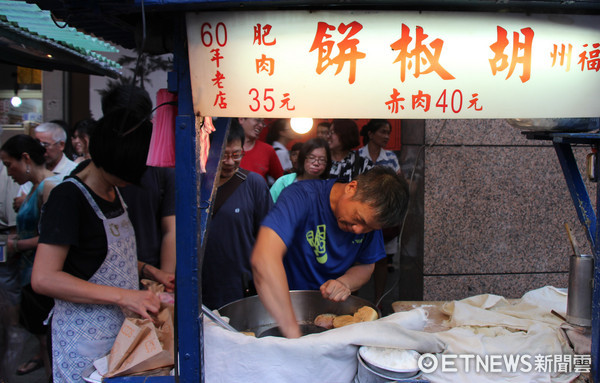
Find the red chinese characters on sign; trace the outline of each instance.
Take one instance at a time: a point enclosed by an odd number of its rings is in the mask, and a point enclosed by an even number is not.
[[[431,95],[423,93],[423,91],[419,90],[417,94],[412,96],[412,106],[413,110],[420,108],[425,112],[429,111],[431,102]]]
[[[211,61],[216,62],[217,69],[220,65],[220,60],[223,59],[223,56],[221,56],[220,51],[220,49],[216,48],[218,49],[212,49],[210,52],[214,55],[211,57]]]
[[[333,35],[327,32],[331,31],[335,31],[337,27],[323,22],[319,22],[313,43],[309,51],[310,52],[317,50],[318,55],[316,71],[319,75],[332,65],[337,65],[337,69],[334,75],[338,75],[342,70],[347,61],[349,64],[349,85],[355,82],[357,60],[365,58],[366,54],[358,50],[359,39],[353,38],[364,27],[359,23],[354,21],[348,24],[341,23],[336,30],[341,34],[346,36],[336,45],[339,51],[337,55],[332,57],[335,44],[335,40],[332,40]]]
[[[510,43],[507,37],[509,33],[503,28],[497,25],[497,41],[490,46],[495,58],[489,59],[492,72],[494,76],[499,72],[509,69],[506,79],[511,77],[515,69],[517,64],[522,65],[522,73],[519,77],[523,83],[527,82],[530,78],[531,71],[532,45],[534,34],[532,28],[524,28],[520,30],[524,38],[523,42],[520,41],[520,36],[518,32],[513,32],[513,41],[512,52],[509,61],[509,56],[504,52]]]
[[[594,71],[598,72],[600,69],[600,43],[595,43],[591,45],[593,49],[588,52],[584,50],[583,52],[579,54],[580,59],[578,63],[581,65],[581,70],[583,71],[586,69],[590,71]],[[585,48],[589,46],[589,44],[584,44],[583,47]]]
[[[267,39],[271,31],[272,27],[271,25],[267,24],[261,27],[261,24],[256,24],[254,27],[254,39],[253,44],[271,46],[276,44],[276,38],[271,39],[273,40],[267,41]]]
[[[479,111],[483,110],[483,108],[477,106],[477,102],[479,101],[478,97],[479,95],[478,93],[474,93],[472,94],[472,98],[469,102],[469,107],[468,105],[467,109],[472,108],[477,111]]]
[[[281,102],[279,109],[286,109],[290,111],[296,110],[289,93],[283,93],[282,96],[278,96],[275,88],[265,88],[261,90],[257,88],[251,88],[248,93],[250,97],[248,107],[251,112],[256,112],[263,111],[270,113],[276,110],[278,98]],[[274,46],[277,42],[276,38],[272,34],[272,26],[268,24],[263,26],[260,23],[253,26],[254,34],[253,45],[266,46]],[[255,69],[257,75],[266,74],[271,77],[275,72],[275,59],[261,52],[259,57],[255,59]]]
[[[225,77],[221,72],[217,70],[217,71],[214,78],[212,78],[213,85],[217,86],[217,88],[222,89],[223,87],[222,83],[225,78]]]
[[[434,72],[438,74],[443,80],[449,80],[456,78],[442,67],[439,61],[441,55],[444,42],[440,38],[433,40],[428,46],[423,43],[430,36],[423,32],[423,28],[419,26],[416,27],[416,37],[414,49],[410,50],[409,46],[413,39],[410,35],[410,28],[404,24],[402,24],[401,38],[394,42],[389,46],[395,51],[399,51],[394,63],[400,62],[400,78],[403,83],[405,80],[407,70],[411,70],[414,64],[413,76],[417,78],[421,75],[428,74]],[[421,65],[425,65],[424,69]]]
[[[439,109],[445,114],[447,110],[456,114],[460,113],[465,105],[462,91],[458,89],[454,90],[450,96],[449,91],[444,89],[438,98],[434,106]],[[424,113],[430,111],[432,96],[419,89],[417,93],[412,95],[412,110],[422,109]],[[402,104],[405,100],[405,98],[400,97],[400,92],[394,87],[389,99],[384,103],[391,114],[398,114],[400,111],[405,109]],[[472,93],[472,97],[468,102],[466,109],[472,108],[477,111],[482,111],[484,108],[478,105],[478,93]]]
[[[225,59],[221,54],[220,48],[210,48],[216,45],[222,48],[226,46],[227,42],[227,29],[224,23],[219,22],[214,26],[210,23],[203,23],[201,27],[201,41],[204,46],[210,50],[209,60],[216,64],[216,68],[220,67],[221,61]],[[215,96],[213,106],[217,106],[222,109],[227,109],[226,94],[223,90],[220,90],[225,88],[223,83],[226,79],[226,76],[218,69],[217,69],[211,81],[213,86],[217,88],[218,91]]]
[[[217,105],[222,109],[226,109],[227,105],[226,100],[226,95],[224,92],[220,91],[219,91],[215,98],[215,100],[213,104],[213,106],[217,106]]]
[[[397,114],[400,110],[404,110],[404,106],[400,104],[401,102],[405,101],[405,98],[401,98],[400,96],[400,92],[395,88],[393,88],[393,92],[390,96],[390,100],[386,101],[385,103],[388,109],[393,114]]]
[[[259,110],[263,110],[267,112],[273,112],[276,106],[275,98],[273,94],[276,91],[272,88],[266,88],[261,91],[256,88],[252,88],[248,93],[251,98],[251,102],[249,106],[250,111],[254,112],[258,112]],[[289,112],[295,110],[295,106],[291,104],[291,99],[289,93],[283,93],[283,94],[279,108],[280,109],[286,108]]]
[[[570,71],[571,60],[572,46],[571,44],[566,45],[561,43],[560,50],[557,44],[553,44],[553,51],[549,54],[552,59],[552,67],[555,67],[558,59],[558,65],[561,67],[565,66],[565,70],[566,72]]]
[[[267,57],[266,55],[262,54],[261,58],[257,59],[255,59],[256,65],[256,73],[265,72],[270,76],[272,76],[274,72],[275,64],[275,60],[272,58]]]
[[[281,104],[280,109],[284,108],[285,107],[288,111],[292,111],[295,110],[295,106],[290,105],[290,100],[289,93],[284,93],[283,95],[283,99],[281,100]]]
[[[262,27],[260,23],[253,26],[254,32],[254,36],[253,45],[272,46],[276,44],[276,38],[271,36],[272,26],[267,24]],[[257,74],[265,73],[269,76],[273,76],[275,69],[275,62],[274,58],[266,56],[263,52],[260,58],[255,58],[255,69]]]

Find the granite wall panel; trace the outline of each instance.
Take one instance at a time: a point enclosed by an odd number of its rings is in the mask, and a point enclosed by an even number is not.
[[[458,300],[481,294],[493,294],[502,296],[509,299],[514,299],[519,298],[528,291],[540,288],[546,286],[554,286],[560,288],[566,288],[568,284],[568,273],[549,273],[541,274],[509,274],[475,275],[431,276],[424,277],[424,291],[423,300]]]
[[[571,251],[564,226],[565,221],[572,227],[584,253],[591,251],[583,227],[579,221],[554,149],[550,142],[527,140],[520,131],[500,120],[427,120],[425,124],[427,146],[425,150],[424,193],[423,299],[461,299],[467,296],[483,293],[508,294],[513,299],[528,290],[549,284],[567,287],[568,259]],[[573,149],[582,173],[584,171],[585,157],[590,150],[588,146],[580,146]],[[594,205],[596,185],[586,181]]]

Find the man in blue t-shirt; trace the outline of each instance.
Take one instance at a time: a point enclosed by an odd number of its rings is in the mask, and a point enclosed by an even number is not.
[[[283,334],[289,338],[302,336],[290,301],[289,290],[299,289],[320,290],[324,298],[334,301],[343,301],[370,279],[375,262],[385,256],[381,228],[399,225],[404,217],[408,203],[408,186],[406,181],[389,168],[376,167],[348,183],[338,183],[333,180],[318,180],[297,182],[284,189],[274,207],[262,223],[252,254],[251,264],[258,294],[268,311],[276,320]]]

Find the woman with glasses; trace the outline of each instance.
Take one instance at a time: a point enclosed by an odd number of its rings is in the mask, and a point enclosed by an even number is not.
[[[127,314],[132,312],[152,321],[150,313],[158,313],[160,301],[155,292],[139,290],[139,276],[152,279],[165,285],[168,292],[174,289],[174,277],[151,265],[138,261],[134,230],[118,188],[130,184],[138,184],[145,171],[152,126],[146,118],[125,109],[118,109],[105,115],[98,123],[90,141],[91,162],[83,164],[54,189],[44,208],[40,225],[40,237],[32,274],[32,287],[39,293],[53,297],[55,301],[51,323],[53,382],[84,383],[83,374],[96,360],[109,352]]]
[[[49,358],[46,352],[46,327],[43,323],[53,305],[51,298],[34,293],[30,283],[33,264],[39,237],[38,227],[42,206],[48,199],[50,192],[62,178],[46,168],[45,147],[38,141],[28,135],[21,134],[11,137],[0,149],[0,157],[7,169],[8,174],[13,180],[21,185],[30,182],[32,186],[17,214],[17,233],[8,236],[7,248],[9,263],[18,264],[18,268],[21,285],[21,301],[20,305],[21,321],[26,329],[37,337],[39,341],[39,349],[36,355],[17,369],[17,375],[23,375],[38,369],[46,365],[46,374],[50,374]]]
[[[274,202],[276,202],[280,194],[284,188],[297,181],[316,179],[325,179],[329,178],[329,169],[332,163],[330,150],[327,142],[321,138],[313,138],[304,143],[301,148],[298,155],[298,172],[285,175],[278,179],[271,188],[270,192]]]
[[[353,149],[359,145],[359,134],[357,125],[352,119],[336,119],[332,121],[330,130],[328,143],[331,151],[332,161],[332,165],[329,174],[331,178],[336,178],[341,182],[349,182],[353,180],[360,174],[361,174],[374,167],[372,162],[360,156]]]

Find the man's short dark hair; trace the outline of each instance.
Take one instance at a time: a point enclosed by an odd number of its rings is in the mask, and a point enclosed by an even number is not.
[[[404,177],[397,174],[392,168],[380,166],[376,166],[370,170],[356,177],[357,191],[353,198],[367,204],[375,210],[376,219],[383,228],[397,226],[401,224],[407,211],[409,199],[409,189],[408,184]]]
[[[152,125],[147,118],[141,118],[129,109],[121,108],[107,114],[99,120],[91,136],[89,149],[92,160],[96,166],[103,169],[108,173],[132,184],[139,184],[140,180],[146,169],[146,163],[152,130]]]

